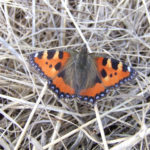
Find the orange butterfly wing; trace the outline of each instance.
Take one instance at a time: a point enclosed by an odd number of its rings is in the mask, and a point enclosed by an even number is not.
[[[48,50],[49,51],[45,51],[33,54],[30,57],[30,61],[31,65],[35,67],[36,71],[37,69],[41,75],[47,79],[48,79],[48,84],[50,89],[51,89],[57,94],[61,97],[63,97],[65,93],[66,95],[67,96],[75,94],[75,92],[73,88],[72,88],[68,85],[65,82],[62,75],[63,73],[64,66],[65,66],[71,56],[70,57],[70,53],[62,51]]]
[[[106,89],[101,82],[95,82],[95,85],[94,86],[87,89],[84,89],[80,91],[80,96],[82,97],[78,97],[85,101],[90,101],[88,102],[94,103],[96,100],[101,98],[105,96],[108,91],[107,89],[106,91]]]
[[[106,88],[111,87],[117,87],[121,84],[132,79],[136,76],[136,72],[131,68],[119,61],[114,59],[111,59],[100,57],[96,59],[97,69],[98,72],[103,84]]]
[[[97,57],[95,61],[96,67],[97,67],[98,77],[96,77],[95,84],[91,87],[90,88],[81,90],[80,93],[82,99],[85,100],[89,101],[93,103],[96,102],[94,101],[103,97],[109,92],[109,88],[113,87],[117,87],[125,82],[129,81],[135,77],[136,76],[136,72],[131,68],[119,61],[114,59],[110,59],[101,57]]]

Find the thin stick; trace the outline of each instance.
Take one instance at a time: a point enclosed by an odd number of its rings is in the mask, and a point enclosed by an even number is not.
[[[101,119],[101,115],[100,117],[99,113],[97,105],[97,102],[94,106],[94,109],[95,111],[98,124],[101,135],[104,146],[104,149],[107,150],[108,150],[108,146],[105,135],[104,130]]]
[[[25,125],[25,126],[19,138],[15,148],[14,149],[14,150],[18,150],[21,143],[23,139],[23,138],[25,135],[31,122],[35,112],[38,106],[41,101],[42,98],[45,93],[45,92],[47,89],[47,82],[45,82],[44,86],[41,92],[35,105],[28,119],[26,124]]]
[[[63,0],[61,0],[61,1],[63,5],[66,10],[66,11],[68,14],[70,18],[75,26],[83,41],[86,45],[89,53],[91,53],[91,50],[89,46],[87,41],[86,40],[79,27],[73,17],[70,11]]]

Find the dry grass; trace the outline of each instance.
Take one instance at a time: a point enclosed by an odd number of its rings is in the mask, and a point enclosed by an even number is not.
[[[100,150],[104,149],[119,150],[130,148],[135,149],[150,149],[150,125],[149,115],[150,99],[150,18],[150,1],[146,0],[128,0],[112,1],[86,0],[82,1],[64,0],[38,0],[40,1],[30,0],[0,0],[0,95],[0,149],[10,150],[11,149],[37,149],[47,149],[51,150],[66,149],[72,150],[77,149]],[[53,49],[68,49],[72,50],[83,47],[83,43],[87,44],[89,52],[95,51],[123,61],[131,65],[137,70],[138,74],[136,79],[116,90],[113,90],[108,96],[101,100],[93,107],[74,100],[58,100],[51,91],[47,89],[47,83],[30,67],[28,59],[29,54],[42,50]]]

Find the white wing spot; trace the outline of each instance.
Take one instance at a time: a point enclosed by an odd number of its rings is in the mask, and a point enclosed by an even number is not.
[[[101,93],[101,97],[106,96],[102,93]]]
[[[128,66],[128,71],[131,72],[131,68],[129,67]]]
[[[34,57],[38,57],[38,53],[35,53]]]

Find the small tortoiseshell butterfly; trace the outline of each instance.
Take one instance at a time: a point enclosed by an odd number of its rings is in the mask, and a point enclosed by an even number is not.
[[[48,80],[48,87],[60,98],[78,98],[84,101],[93,103],[97,100],[105,96],[108,92],[110,87],[117,87],[121,84],[134,78],[136,74],[135,70],[131,68],[119,61],[114,59],[110,59],[102,57],[94,56],[92,54],[88,54],[87,49],[83,48],[80,52],[74,52],[51,50],[35,53],[30,56],[30,61],[31,65],[35,67],[35,69],[39,71],[40,74]]]

